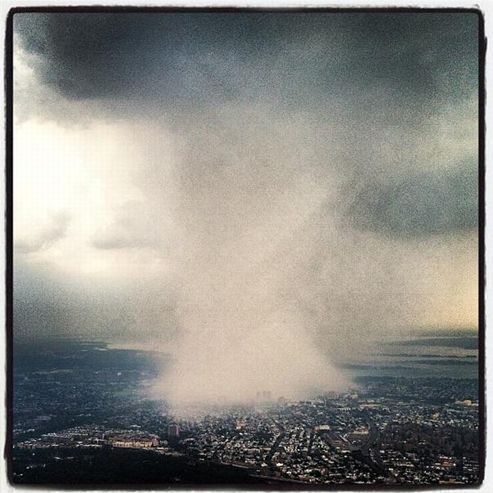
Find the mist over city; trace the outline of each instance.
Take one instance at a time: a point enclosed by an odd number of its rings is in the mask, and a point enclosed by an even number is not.
[[[252,414],[228,414],[231,406],[295,406],[307,430],[292,435],[293,443],[305,435],[307,451],[323,445],[328,428],[353,426],[353,439],[329,435],[327,446],[356,453],[353,480],[384,482],[386,458],[367,456],[382,435],[386,418],[366,419],[367,401],[353,422],[333,421],[302,403],[338,395],[335,410],[353,406],[356,394],[392,398],[421,385],[460,410],[474,429],[477,410],[478,248],[478,13],[328,12],[187,12],[16,13],[13,18],[14,112],[14,346],[40,347],[53,366],[42,371],[59,371],[69,359],[81,373],[100,366],[102,373],[89,378],[104,396],[109,391],[101,379],[111,367],[118,390],[154,403],[157,415],[148,421],[152,437],[137,439],[155,448],[165,434],[175,454],[187,447],[216,464],[218,454],[189,441],[221,428],[264,430],[270,447],[253,461],[269,479],[286,461],[276,458],[296,421],[256,409]],[[80,414],[90,431],[65,432],[64,438],[82,435],[111,443],[134,443],[117,419],[109,436],[90,408]],[[439,383],[409,383],[408,378],[440,378],[462,379],[456,394],[448,395]],[[478,473],[470,452],[453,477],[474,483]],[[36,434],[20,428],[19,447],[32,449]],[[369,378],[400,378],[387,387],[367,383]],[[40,359],[21,367],[23,378],[44,360]],[[451,479],[422,473],[421,483]],[[217,416],[191,425],[195,413]],[[144,427],[138,417],[124,426]],[[306,482],[306,471],[289,476]],[[62,424],[68,429],[79,424],[70,420]],[[27,420],[25,429],[38,429]]]

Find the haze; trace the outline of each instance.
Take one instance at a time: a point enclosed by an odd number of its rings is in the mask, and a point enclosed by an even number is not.
[[[365,352],[371,343],[421,328],[477,328],[478,17],[474,14],[430,13],[206,13],[60,14],[15,14],[14,52],[14,128],[15,339],[67,335],[159,350],[173,358],[152,391],[172,401],[253,398],[258,391],[271,391],[275,396],[299,397],[344,387],[350,379],[338,368],[347,356]]]

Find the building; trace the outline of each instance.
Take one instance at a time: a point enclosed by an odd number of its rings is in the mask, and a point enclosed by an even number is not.
[[[176,424],[170,424],[168,427],[168,437],[171,438],[179,438],[180,434],[180,430],[178,425]]]

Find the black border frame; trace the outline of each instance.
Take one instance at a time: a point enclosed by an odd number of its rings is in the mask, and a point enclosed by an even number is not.
[[[4,46],[5,94],[5,236],[6,243],[5,258],[5,278],[6,294],[5,298],[6,336],[6,437],[4,449],[9,484],[13,487],[48,489],[55,487],[61,490],[92,490],[96,489],[111,490],[136,490],[177,489],[181,490],[228,489],[236,488],[244,490],[351,490],[355,491],[390,490],[477,489],[483,484],[485,473],[486,439],[485,326],[485,285],[486,281],[485,256],[485,68],[487,41],[485,34],[484,13],[478,8],[454,8],[382,7],[270,7],[266,8],[252,7],[198,7],[74,6],[66,7],[34,6],[11,8],[7,14]],[[479,65],[478,82],[478,231],[478,377],[480,470],[478,483],[471,485],[370,485],[348,484],[338,485],[284,484],[280,482],[274,485],[264,484],[255,485],[243,484],[212,485],[194,484],[171,485],[167,483],[149,484],[104,483],[78,484],[30,484],[16,483],[13,479],[12,451],[13,443],[13,239],[13,19],[15,14],[27,13],[155,13],[193,12],[244,13],[252,12],[287,13],[447,13],[476,14],[478,19],[478,59]]]

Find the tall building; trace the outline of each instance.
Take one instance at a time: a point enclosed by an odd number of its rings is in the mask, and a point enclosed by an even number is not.
[[[168,438],[179,438],[180,433],[180,429],[178,425],[176,424],[170,424],[168,427]]]

